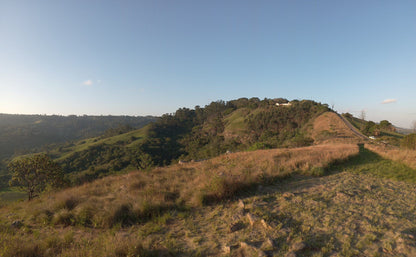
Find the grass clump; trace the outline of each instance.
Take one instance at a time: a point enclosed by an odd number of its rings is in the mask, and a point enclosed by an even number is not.
[[[70,210],[64,209],[62,209],[60,210],[54,214],[52,221],[53,224],[56,225],[60,225],[69,226],[74,224],[75,222],[75,218],[73,214]]]
[[[79,203],[79,199],[73,195],[69,195],[71,196],[64,196],[60,199],[57,199],[55,202],[55,206],[54,206],[56,210],[65,209],[69,210],[73,210],[77,205]]]
[[[122,226],[120,227],[125,227],[130,226],[136,223],[138,218],[137,214],[133,211],[133,208],[131,204],[127,203],[123,203],[115,207],[111,212],[107,218],[106,225],[106,227],[112,227],[118,225]]]

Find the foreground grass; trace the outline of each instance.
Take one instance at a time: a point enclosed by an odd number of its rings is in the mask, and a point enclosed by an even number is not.
[[[381,152],[381,153],[387,157],[394,158],[398,161],[397,155],[391,154],[384,154],[378,149],[374,147],[365,146],[367,147],[361,151],[359,155],[354,156],[348,160],[349,161],[338,165],[334,165],[330,168],[335,171],[342,170],[355,173],[364,174],[372,174],[381,177],[401,181],[416,183],[416,170],[410,167],[403,162],[395,161],[385,158],[376,152]],[[378,151],[375,152],[367,148],[370,148]],[[415,151],[412,155],[415,156]]]
[[[416,151],[412,150],[403,149],[401,148],[389,145],[375,144],[366,144],[366,148],[378,154],[384,158],[399,162],[404,164],[414,169],[416,169]]]
[[[286,179],[294,174],[315,175],[323,175],[330,164],[357,154],[358,150],[355,145],[328,145],[294,149],[280,149],[238,153],[221,156],[208,161],[158,168],[150,172],[135,172],[120,176],[110,177],[54,194],[45,195],[41,198],[30,202],[10,204],[1,209],[0,220],[0,256],[110,256],[211,255],[219,251],[218,247],[211,248],[216,242],[206,242],[198,231],[205,226],[210,226],[210,221],[199,218],[201,223],[192,224],[192,220],[206,211],[206,215],[217,221],[222,215],[216,214],[218,206],[228,206],[230,201],[239,195],[248,195],[260,185],[272,184]],[[182,228],[191,226],[192,231],[188,232]],[[179,240],[182,236],[185,241]]]

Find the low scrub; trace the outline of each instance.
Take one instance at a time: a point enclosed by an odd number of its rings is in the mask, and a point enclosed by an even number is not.
[[[98,228],[129,227],[135,224],[145,223],[174,209],[178,210],[187,206],[199,206],[232,198],[240,193],[262,184],[284,179],[294,173],[318,176],[324,175],[326,167],[337,161],[346,159],[358,153],[358,147],[354,145],[322,145],[302,148],[263,150],[252,152],[243,152],[228,154],[209,160],[201,162],[193,162],[154,169],[150,172],[135,172],[118,176],[108,177],[54,194],[49,195],[47,200],[43,198],[21,206],[24,218],[38,223],[64,227],[69,226],[77,226]]]

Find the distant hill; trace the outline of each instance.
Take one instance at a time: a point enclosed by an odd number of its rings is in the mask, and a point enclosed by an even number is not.
[[[162,166],[179,161],[201,160],[217,156],[223,153],[247,150],[266,149],[282,147],[305,146],[314,144],[314,138],[309,132],[312,128],[311,122],[321,114],[329,111],[329,106],[307,100],[295,100],[290,102],[283,98],[261,100],[257,98],[241,98],[227,102],[221,101],[212,102],[204,107],[197,106],[193,109],[182,108],[171,114],[165,114],[156,121],[140,129],[112,136],[103,135],[66,144],[49,150],[48,154],[61,164],[73,183],[77,184],[122,171],[146,169],[152,166]]]
[[[405,135],[412,134],[410,133],[414,133],[416,132],[412,129],[408,129],[394,126],[396,127],[395,128],[397,132],[402,134]]]
[[[362,141],[337,114],[331,111],[327,105],[308,100],[295,100],[291,101],[281,98],[259,100],[258,98],[242,98],[226,102],[222,101],[213,102],[203,107],[196,106],[195,109],[182,108],[171,114],[166,114],[157,119],[150,117],[125,117],[102,117],[101,126],[113,127],[86,139],[86,134],[98,131],[95,127],[78,131],[79,140],[71,140],[53,147],[44,148],[44,152],[49,155],[62,166],[72,184],[81,184],[111,174],[134,170],[144,170],[154,166],[162,166],[181,161],[204,160],[224,153],[250,150],[307,146],[315,144],[330,143],[356,143]],[[402,135],[394,131],[394,127],[388,123],[382,126],[344,114],[345,118],[363,133],[369,135],[377,129],[381,140],[399,144]],[[68,122],[69,126],[93,123],[86,117],[64,117],[71,119],[82,119],[78,121]],[[42,116],[31,117],[31,123],[25,127],[35,126],[44,123]],[[136,127],[150,120],[155,121],[138,129],[132,129],[135,124],[130,121],[136,121]],[[6,175],[2,180],[5,186],[10,175]],[[39,131],[47,139],[47,132]],[[53,119],[63,118],[58,116],[47,117]],[[62,129],[72,131],[63,125]]]
[[[127,125],[135,129],[140,128],[157,118],[149,116],[144,117],[122,116],[77,116],[73,115],[69,116],[47,115],[24,115],[0,114],[0,160],[15,154],[27,153],[31,151],[35,148],[40,148],[46,145],[59,143],[97,136],[101,134],[108,129],[115,128],[122,125]]]
[[[349,113],[344,113],[343,116],[346,119],[355,127],[359,130],[365,135],[374,137],[376,140],[391,144],[392,145],[399,146],[400,142],[404,135],[403,130],[399,129],[392,124],[386,120],[380,121],[380,123],[376,123],[372,121],[369,121],[358,118]]]

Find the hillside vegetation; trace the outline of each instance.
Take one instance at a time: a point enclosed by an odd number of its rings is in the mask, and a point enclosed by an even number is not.
[[[384,142],[395,146],[399,146],[404,135],[398,132],[396,128],[389,121],[385,120],[380,121],[377,125],[375,122],[357,118],[348,113],[342,115],[355,127],[362,132],[365,136],[372,136],[376,137],[378,142]]]
[[[326,106],[312,101],[293,101],[288,105],[275,105],[288,102],[284,99],[242,99],[227,102],[214,102],[202,108],[197,106],[194,110],[184,108],[138,130],[121,127],[110,130],[100,136],[60,146],[48,152],[65,170],[67,178],[72,179],[72,186],[57,192],[47,191],[32,201],[8,203],[0,200],[0,256],[234,256],[415,256],[416,218],[416,176],[415,151],[387,145],[379,140],[365,140],[350,129],[346,123]],[[108,176],[121,171],[126,173]]]
[[[51,149],[62,149],[62,144],[70,145],[74,141],[101,135],[101,137],[110,137],[140,128],[157,119],[151,116],[142,117],[122,116],[77,116],[73,115],[69,116],[27,115],[0,114],[0,192],[7,189],[11,175],[7,170],[6,166],[9,159],[13,156],[17,156],[44,151],[47,152]]]
[[[220,251],[218,247],[210,248],[211,241],[208,245],[202,240],[197,238],[194,231],[184,237],[184,242],[168,242],[181,237],[178,233],[188,233],[177,229],[184,222],[188,222],[198,216],[198,212],[217,208],[217,204],[234,199],[239,195],[251,194],[259,185],[270,185],[289,178],[295,174],[306,176],[322,176],[335,163],[344,161],[359,152],[355,145],[323,145],[304,148],[286,150],[280,149],[238,153],[224,155],[207,161],[157,168],[149,172],[135,172],[120,176],[107,177],[89,184],[65,190],[55,194],[47,194],[36,200],[4,206],[0,213],[1,227],[0,256],[30,256],[29,253],[36,253],[36,256],[127,256],[130,251],[167,251],[171,253],[182,254],[196,253],[200,250],[202,255]],[[165,240],[159,241],[162,234],[168,235]],[[119,236],[123,233],[127,233],[125,241]],[[10,227],[14,220],[17,226]],[[204,225],[197,222],[195,226]],[[181,253],[182,249],[189,249]],[[209,236],[220,236],[213,234]]]
[[[60,143],[97,136],[112,128],[115,128],[122,125],[127,125],[136,129],[142,127],[150,122],[155,120],[155,117],[148,116],[144,117],[120,116],[77,116],[73,115],[69,116],[47,115],[24,115],[0,114],[0,160],[17,153],[22,153],[34,151],[34,148],[41,149],[44,145]]]
[[[180,164],[157,168],[147,172],[138,171],[127,174],[107,177],[96,181],[56,193],[50,193],[30,202],[9,204],[0,208],[0,256],[9,256],[414,256],[416,252],[414,241],[416,234],[416,201],[415,170],[384,158],[366,149],[359,150],[356,144],[332,144],[290,149],[277,149],[227,154],[205,161]]]
[[[99,177],[123,171],[148,169],[153,166],[164,166],[179,161],[202,160],[217,156],[228,151],[237,151],[313,145],[314,139],[306,132],[312,129],[310,123],[319,115],[329,110],[327,106],[309,100],[297,101],[292,101],[290,106],[276,106],[276,103],[282,103],[289,102],[285,99],[271,99],[243,98],[226,102],[221,101],[213,102],[203,108],[198,106],[193,109],[182,108],[171,114],[165,114],[155,122],[141,129],[110,137],[100,137],[92,138],[65,145],[48,152],[57,162],[61,164],[74,185],[94,180]]]

